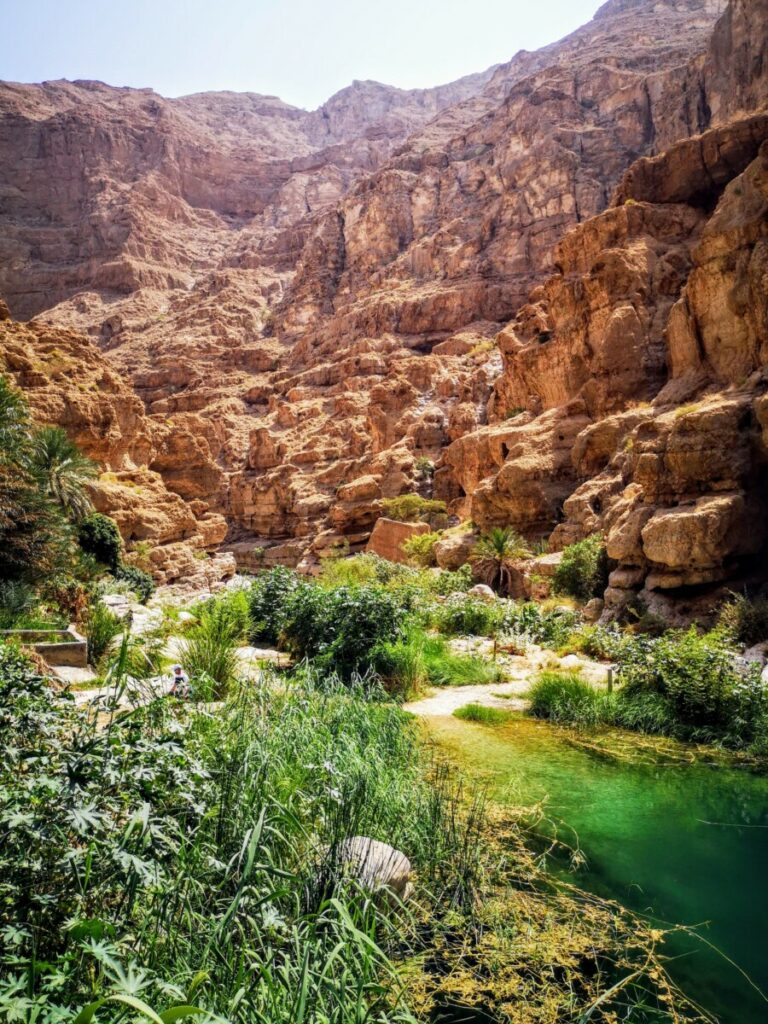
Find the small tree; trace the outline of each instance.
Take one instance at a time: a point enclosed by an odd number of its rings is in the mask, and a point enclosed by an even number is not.
[[[74,521],[83,520],[92,510],[92,505],[85,489],[85,483],[96,476],[98,471],[96,465],[80,451],[78,447],[60,427],[42,427],[35,432],[32,439],[30,457],[30,468],[42,491],[57,504]]]
[[[608,583],[608,559],[603,539],[598,535],[594,535],[565,548],[562,558],[553,578],[554,593],[566,595],[585,601],[602,595]]]
[[[83,551],[91,555],[108,568],[112,573],[116,572],[121,562],[122,546],[122,540],[116,523],[110,518],[98,512],[93,512],[82,520],[78,527],[78,541]]]
[[[486,583],[499,593],[508,594],[512,588],[512,574],[515,562],[528,556],[530,553],[525,541],[511,526],[506,527],[495,527],[481,537],[476,544],[470,557],[477,574]]]

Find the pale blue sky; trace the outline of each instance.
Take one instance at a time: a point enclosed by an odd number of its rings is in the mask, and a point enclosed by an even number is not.
[[[406,88],[436,85],[509,59],[518,49],[533,49],[558,39],[591,18],[602,0],[331,0],[0,0],[0,79],[29,82],[60,78],[95,78],[117,86],[151,87],[167,97],[220,88],[273,94],[299,106],[313,108],[354,79],[373,79]]]

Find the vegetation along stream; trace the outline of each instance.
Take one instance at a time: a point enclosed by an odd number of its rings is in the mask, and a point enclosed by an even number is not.
[[[667,940],[671,973],[688,993],[726,1024],[757,1024],[768,1019],[768,1003],[759,990],[768,993],[768,930],[765,923],[768,855],[768,779],[742,770],[649,757],[639,740],[635,759],[606,757],[578,743],[567,730],[515,715],[507,724],[487,726],[446,716],[428,720],[434,737],[471,775],[487,782],[491,799],[502,804],[525,804],[546,800],[545,819],[558,822],[558,836],[567,844],[577,844],[587,860],[576,876],[577,883],[661,922],[696,926],[700,940],[680,931]],[[568,857],[555,857],[555,870],[564,874],[572,870]]]

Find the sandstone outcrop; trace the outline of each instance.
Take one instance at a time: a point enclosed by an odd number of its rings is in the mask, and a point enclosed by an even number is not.
[[[0,321],[0,370],[23,390],[37,422],[60,426],[77,442],[82,451],[102,467],[103,472],[89,487],[95,509],[111,516],[118,523],[129,557],[140,550],[143,561],[161,583],[196,575],[206,554],[219,548],[226,536],[228,526],[222,516],[209,513],[205,502],[188,503],[167,487],[163,477],[151,467],[157,458],[168,459],[167,429],[146,417],[142,402],[92,343],[76,333],[37,324],[23,325],[6,318]],[[181,481],[194,478],[197,473],[216,472],[209,455],[194,436],[177,429],[174,446],[181,456],[176,464],[168,464]],[[221,563],[219,569],[231,572],[235,566]]]
[[[382,499],[413,491],[441,499],[480,528],[510,524],[557,549],[595,531],[605,532],[614,566],[605,614],[642,594],[644,601],[737,578],[762,556],[768,400],[766,382],[766,185],[768,0],[608,0],[589,25],[551,46],[445,88],[408,92],[357,82],[316,112],[304,113],[268,97],[207,94],[175,100],[88,82],[0,87],[0,177],[9,183],[0,212],[0,287],[17,315],[37,314],[34,332],[76,327],[102,348],[104,365],[133,385],[135,397],[110,414],[86,395],[56,412],[72,431],[111,437],[101,460],[111,473],[145,472],[171,493],[182,535],[190,514],[206,548],[228,523],[227,541],[243,565],[294,564],[311,570],[329,551],[362,550],[381,517]],[[129,525],[132,504],[113,481],[126,510],[126,532],[157,539],[160,551],[177,543],[160,512]],[[462,557],[445,541],[444,563]]]

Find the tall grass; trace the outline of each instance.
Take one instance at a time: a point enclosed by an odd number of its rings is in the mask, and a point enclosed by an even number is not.
[[[181,662],[189,675],[195,697],[204,700],[221,699],[235,680],[239,664],[238,649],[248,630],[248,604],[245,595],[235,594],[226,599],[210,601],[199,610],[197,624],[188,632],[179,652]]]

